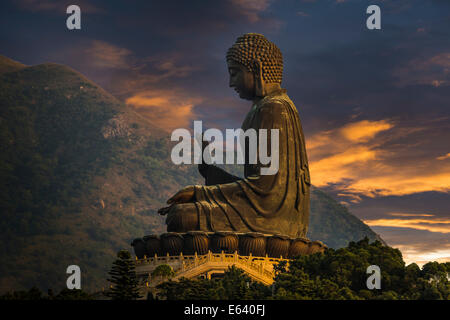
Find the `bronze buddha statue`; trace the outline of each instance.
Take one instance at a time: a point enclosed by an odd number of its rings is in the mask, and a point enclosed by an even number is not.
[[[188,186],[181,190],[168,200],[169,207],[162,208],[158,212],[166,216],[167,232],[185,232],[194,230],[209,231],[258,232],[268,234],[281,234],[294,238],[306,236],[309,222],[310,190],[310,176],[303,132],[297,109],[281,86],[283,66],[282,54],[276,45],[269,41],[261,34],[250,33],[239,37],[235,43],[228,51],[226,56],[230,78],[229,85],[234,88],[242,99],[251,100],[253,104],[242,125],[242,129],[279,129],[279,162],[278,173],[271,175],[261,175],[260,170],[263,165],[258,162],[256,164],[244,163],[244,179],[234,176],[216,166],[203,163],[199,165],[199,171],[206,181],[205,185]]]

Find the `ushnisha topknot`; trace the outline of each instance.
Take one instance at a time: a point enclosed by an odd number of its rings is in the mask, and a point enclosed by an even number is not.
[[[263,35],[255,33],[248,33],[239,37],[233,45],[227,52],[226,58],[241,64],[245,66],[250,72],[254,72],[254,60],[257,59],[261,62],[263,79],[267,83],[277,83],[281,84],[283,68],[283,60],[281,51],[276,45],[268,40]]]

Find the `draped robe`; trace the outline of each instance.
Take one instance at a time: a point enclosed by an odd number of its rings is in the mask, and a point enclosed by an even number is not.
[[[206,180],[206,186],[195,186],[195,206],[198,216],[199,230],[208,231],[262,232],[268,234],[281,234],[293,237],[305,237],[308,229],[309,219],[310,193],[310,178],[304,136],[297,109],[283,89],[262,98],[254,105],[243,122],[242,129],[268,129],[267,134],[270,147],[270,129],[279,129],[279,171],[273,175],[260,175],[261,163],[254,164],[244,163],[244,179],[230,175],[216,166],[210,165],[200,171]]]

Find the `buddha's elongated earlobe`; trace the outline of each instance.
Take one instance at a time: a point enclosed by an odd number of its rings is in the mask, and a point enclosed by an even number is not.
[[[255,92],[255,96],[259,97],[263,97],[266,95],[265,90],[265,85],[262,74],[262,65],[260,60],[255,58],[254,63],[254,78]]]

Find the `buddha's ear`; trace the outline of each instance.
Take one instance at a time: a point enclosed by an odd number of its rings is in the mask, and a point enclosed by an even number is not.
[[[255,96],[259,97],[263,97],[266,95],[265,92],[265,84],[263,78],[262,62],[258,59],[254,59],[253,63],[254,71],[255,92]]]

